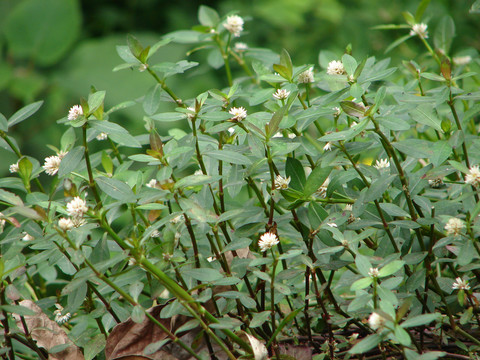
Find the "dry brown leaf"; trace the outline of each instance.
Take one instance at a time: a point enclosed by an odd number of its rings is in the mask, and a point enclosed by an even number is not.
[[[312,348],[307,345],[302,345],[284,344],[280,344],[279,347],[280,354],[285,355],[291,356],[293,358],[297,360],[312,360],[313,357]]]
[[[84,360],[84,356],[79,348],[71,342],[64,330],[54,321],[48,318],[41,308],[32,301],[30,300],[23,300],[18,304],[33,311],[37,314],[36,315],[28,316],[24,316],[28,329],[32,337],[36,342],[38,346],[43,348],[48,351],[55,346],[66,344],[70,344],[72,345],[60,352],[53,354],[49,354],[49,360],[62,360],[66,359],[73,360]],[[24,327],[20,320],[20,316],[14,314],[14,317],[20,330],[24,332]]]

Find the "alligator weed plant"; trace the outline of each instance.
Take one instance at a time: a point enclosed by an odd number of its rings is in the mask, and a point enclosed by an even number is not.
[[[9,176],[0,180],[1,225],[0,292],[2,359],[401,359],[476,358],[480,345],[479,283],[480,279],[479,213],[480,161],[479,119],[478,60],[474,54],[451,55],[450,46],[456,29],[453,20],[447,16],[432,30],[422,21],[423,5],[415,15],[405,14],[406,24],[379,26],[406,32],[391,48],[407,41],[423,45],[426,52],[393,68],[389,59],[358,58],[349,46],[343,55],[320,50],[318,64],[296,64],[287,51],[252,48],[238,41],[248,24],[237,14],[220,17],[215,10],[202,5],[198,17],[200,26],[164,35],[159,42],[147,47],[131,35],[117,50],[123,62],[113,70],[133,71],[152,79],[152,88],[140,99],[124,102],[107,110],[103,105],[107,92],[94,89],[57,122],[66,129],[58,144],[46,144],[53,152],[43,162],[23,153],[8,130],[33,115],[43,105],[41,101],[26,106],[9,117],[0,116],[1,145],[18,155],[18,162],[11,165]],[[155,63],[150,59],[160,47],[191,43],[191,52],[208,51],[208,63],[225,77],[224,89],[208,89],[190,99],[182,98],[168,86],[174,81],[186,81],[200,63],[187,60]],[[139,102],[145,110],[144,133],[134,135],[116,121],[116,113]],[[157,111],[164,101],[169,111]]]

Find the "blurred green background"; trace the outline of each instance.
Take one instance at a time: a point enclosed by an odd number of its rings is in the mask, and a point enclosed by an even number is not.
[[[41,110],[28,120],[14,127],[10,133],[18,142],[24,154],[34,156],[42,163],[45,156],[52,155],[46,144],[58,146],[65,126],[56,124],[56,120],[65,116],[70,106],[79,103],[79,97],[87,96],[91,86],[107,91],[106,108],[127,100],[141,98],[154,83],[147,74],[130,71],[112,72],[113,68],[122,62],[116,53],[115,46],[126,44],[126,33],[132,33],[145,44],[153,44],[162,35],[175,30],[188,29],[197,24],[197,13],[199,5],[207,5],[217,10],[221,16],[235,10],[246,19],[245,30],[240,39],[251,47],[266,47],[278,53],[283,47],[289,51],[295,65],[306,63],[318,64],[318,51],[327,49],[341,55],[348,44],[352,44],[354,56],[358,59],[370,54],[382,58],[386,47],[396,39],[406,34],[409,30],[380,31],[370,29],[374,26],[391,23],[403,24],[402,10],[414,13],[420,0],[387,1],[379,0],[218,0],[214,1],[180,0],[172,1],[156,0],[0,0],[0,111],[8,118],[22,106],[37,100],[45,100]],[[465,50],[475,53],[479,46],[479,14],[468,12],[474,0],[432,0],[423,16],[431,34],[443,16],[449,15],[455,20],[456,36],[450,56]],[[205,60],[207,54],[197,53],[187,59],[204,63],[188,73],[168,79],[168,84],[184,99],[192,97],[210,88],[223,88],[226,83],[222,71],[209,68]],[[142,104],[117,114],[113,120],[127,127],[135,135],[142,132],[144,115]],[[388,55],[396,66],[403,60],[415,59],[424,51],[419,41],[415,39],[402,44]],[[155,59],[161,61],[176,61],[187,58],[185,54],[191,48],[186,45],[171,44],[161,49]],[[0,176],[8,175],[8,166],[17,160],[14,154],[3,149],[6,145],[0,141]]]

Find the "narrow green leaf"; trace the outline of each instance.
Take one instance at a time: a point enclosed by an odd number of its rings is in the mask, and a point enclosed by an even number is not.
[[[117,200],[127,203],[136,202],[136,197],[132,190],[126,183],[116,179],[100,176],[95,178],[95,181],[101,190],[109,196]]]
[[[283,48],[280,54],[280,64],[286,67],[288,76],[288,80],[291,81],[293,74],[293,66],[291,58],[287,50]]]
[[[188,276],[200,281],[205,282],[209,282],[221,279],[224,277],[218,270],[210,268],[198,268],[194,269],[182,269],[181,271],[182,275]]]
[[[433,321],[436,321],[440,319],[441,315],[437,313],[432,313],[428,314],[424,314],[413,317],[406,320],[400,324],[401,327],[406,328],[415,327],[429,324]]]
[[[402,268],[404,264],[404,261],[400,260],[396,260],[384,266],[379,272],[379,277],[385,277],[393,274]]]
[[[33,103],[26,106],[22,108],[13,114],[8,121],[8,127],[10,127],[19,123],[23,121],[34,114],[42,106],[43,102],[44,101],[40,101]]]
[[[198,15],[198,19],[201,25],[207,26],[210,27],[215,27],[220,22],[220,18],[218,14],[214,9],[204,5],[199,6]]]
[[[365,277],[369,277],[369,272],[372,267],[372,265],[368,258],[366,256],[358,254],[355,258],[355,263],[359,272]]]
[[[0,308],[1,309],[8,313],[19,314],[17,315],[26,316],[33,316],[37,315],[34,311],[26,307],[19,305],[1,305]]]
[[[58,176],[61,177],[69,174],[73,171],[77,170],[82,160],[83,160],[84,150],[83,146],[78,146],[68,152],[62,160],[60,164],[58,172]]]
[[[351,291],[355,291],[363,289],[368,287],[373,283],[373,279],[369,277],[365,277],[357,280],[351,285],[350,289]]]
[[[378,345],[382,340],[382,339],[381,335],[377,334],[372,334],[363,339],[358,343],[351,349],[350,348],[349,353],[354,354],[356,354],[365,353]]]
[[[311,230],[312,229],[317,229],[328,216],[328,214],[326,210],[319,204],[315,202],[310,202],[308,209],[307,215],[309,220]]]
[[[237,152],[229,150],[213,150],[206,153],[205,154],[206,156],[211,157],[215,159],[225,161],[231,164],[246,165],[250,165],[251,163],[250,159],[247,157]]]
[[[286,176],[291,178],[289,186],[290,187],[295,190],[303,192],[304,186],[306,182],[305,172],[301,162],[297,159],[288,156],[286,163],[285,172],[286,170]]]
[[[317,166],[312,172],[307,179],[305,185],[303,193],[304,193],[305,197],[308,197],[317,191],[320,187],[325,181],[331,173],[332,167],[323,167]]]
[[[347,74],[351,76],[355,74],[355,70],[357,69],[357,62],[355,59],[355,58],[348,54],[344,54],[342,57],[342,62],[346,72],[347,72]]]
[[[132,54],[138,59],[143,50],[143,48],[137,38],[130,34],[128,34],[127,37],[127,44]]]
[[[455,25],[453,20],[450,16],[446,15],[440,21],[435,31],[434,36],[434,44],[437,49],[441,49],[445,55],[448,55],[453,39],[455,35]]]
[[[288,324],[292,323],[293,320],[299,312],[303,310],[303,306],[289,313],[281,322],[274,332],[266,345],[267,349],[271,344],[276,338],[276,337],[284,327]]]
[[[8,132],[8,121],[4,115],[0,113],[0,131]]]
[[[396,339],[397,339],[399,343],[405,346],[410,346],[411,342],[411,339],[409,333],[402,327],[398,325],[396,325],[394,331],[394,335]]]
[[[284,116],[286,109],[286,107],[282,107],[274,113],[268,125],[268,131],[267,136],[273,136],[278,131],[279,127],[279,125]]]
[[[23,206],[23,202],[21,198],[13,193],[10,192],[0,188],[0,201],[10,204],[14,206]]]
[[[415,21],[416,23],[420,23],[424,13],[429,4],[431,0],[422,0],[420,4],[418,6],[415,15]]]
[[[347,101],[342,101],[341,100],[340,105],[343,110],[347,115],[359,118],[364,116],[366,108],[363,104],[357,103],[353,101],[345,100]]]
[[[397,176],[398,175],[392,175],[388,176],[383,176],[375,180],[367,191],[365,195],[364,200],[365,203],[381,198],[383,194],[389,187]]]

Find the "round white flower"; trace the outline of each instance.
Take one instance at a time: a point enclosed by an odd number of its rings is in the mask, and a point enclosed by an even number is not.
[[[335,111],[333,115],[335,116],[333,117],[339,117],[341,113],[341,109],[338,107],[334,107],[331,109]]]
[[[232,118],[231,119],[235,121],[240,121],[246,118],[247,114],[247,112],[245,108],[243,107],[233,107],[231,108],[230,108],[229,112],[232,116]]]
[[[351,204],[346,204],[345,207],[345,209],[343,210],[348,211],[352,211],[353,209],[353,205]]]
[[[108,134],[104,132],[102,132],[96,136],[96,138],[98,141],[102,141],[107,139],[108,138]]]
[[[83,217],[84,213],[88,211],[88,207],[86,205],[86,201],[77,196],[67,204],[67,212],[69,216],[73,218],[78,218],[76,219]]]
[[[427,24],[423,23],[419,23],[421,24],[415,24],[413,25],[411,30],[410,33],[411,36],[417,35],[421,38],[425,38],[424,39],[428,38],[428,33],[427,28],[428,28]]]
[[[327,226],[334,228],[338,228],[338,225],[334,223],[327,223]]]
[[[346,73],[344,67],[343,63],[341,61],[337,61],[335,60],[330,62],[329,63],[327,69],[327,74],[330,75],[341,75]]]
[[[453,57],[453,63],[458,66],[466,65],[470,63],[472,61],[472,57],[468,55],[466,56]]]
[[[261,252],[264,252],[271,248],[279,243],[278,236],[270,232],[266,232],[261,236],[259,241],[258,243]]]
[[[236,42],[234,46],[234,49],[235,51],[240,53],[246,51],[248,49],[248,45],[246,43],[240,42]]]
[[[275,93],[273,95],[274,98],[278,100],[283,100],[287,99],[291,92],[284,89],[277,89]]]
[[[371,314],[368,320],[369,326],[374,330],[382,329],[384,327],[386,320],[386,319],[377,313],[375,313],[375,312]]]
[[[291,180],[291,177],[285,178],[280,175],[277,175],[274,182],[274,189],[287,189],[289,184]]]
[[[156,188],[159,183],[156,179],[151,179],[146,185],[147,187],[152,188]]]
[[[452,235],[456,236],[460,234],[462,230],[465,226],[464,222],[460,219],[453,217],[448,220],[448,221],[444,228],[446,229],[447,235]]]
[[[10,174],[11,173],[17,173],[19,171],[19,167],[18,162],[17,163],[11,164],[9,167]]]
[[[452,289],[457,290],[469,290],[470,288],[470,287],[467,280],[463,280],[461,277],[457,277],[455,281],[452,286]]]
[[[377,278],[379,276],[379,272],[378,268],[370,268],[368,272],[368,275],[373,278]]]
[[[232,16],[227,16],[227,18],[223,25],[230,33],[236,37],[239,37],[241,32],[243,31],[244,20],[240,16],[236,15],[230,15]]]
[[[58,156],[50,156],[45,159],[45,162],[43,166],[43,167],[45,171],[48,175],[53,176],[58,172],[61,161],[61,158]]]
[[[330,180],[328,177],[315,193],[316,195],[321,197],[324,198],[326,197],[326,194]]]
[[[469,168],[469,172],[465,177],[465,183],[469,184],[475,187],[478,187],[480,184],[480,169],[478,165],[477,165]]]
[[[28,232],[23,232],[22,235],[25,235],[22,238],[23,241],[30,241],[34,240],[34,237],[27,233]]]
[[[373,166],[378,170],[386,169],[390,167],[390,163],[387,157],[386,159],[376,160],[376,164]]]
[[[196,115],[196,111],[194,107],[187,107],[187,110],[190,112],[187,112],[187,117],[189,120],[193,120],[194,119]]]
[[[0,234],[2,233],[4,228],[6,224],[6,221],[4,217],[4,214],[0,212]]]
[[[71,120],[76,120],[78,117],[83,115],[83,110],[81,106],[79,105],[75,105],[69,109],[68,117],[68,120],[73,121]]]
[[[323,148],[324,151],[330,151],[332,148],[332,144],[331,142],[327,142]]]
[[[196,176],[203,175],[203,171],[200,169],[199,169],[195,171],[194,174]]]
[[[75,227],[73,221],[69,218],[60,218],[58,222],[58,226],[64,231],[67,231],[72,229]]]
[[[62,315],[63,307],[59,304],[55,304],[57,310],[55,310],[53,314],[55,315],[55,322],[57,322],[57,324],[61,325],[65,323],[70,319],[71,315],[70,313],[65,313],[67,314]]]
[[[310,67],[310,68],[298,75],[298,82],[301,83],[312,83],[314,82],[313,67]]]

